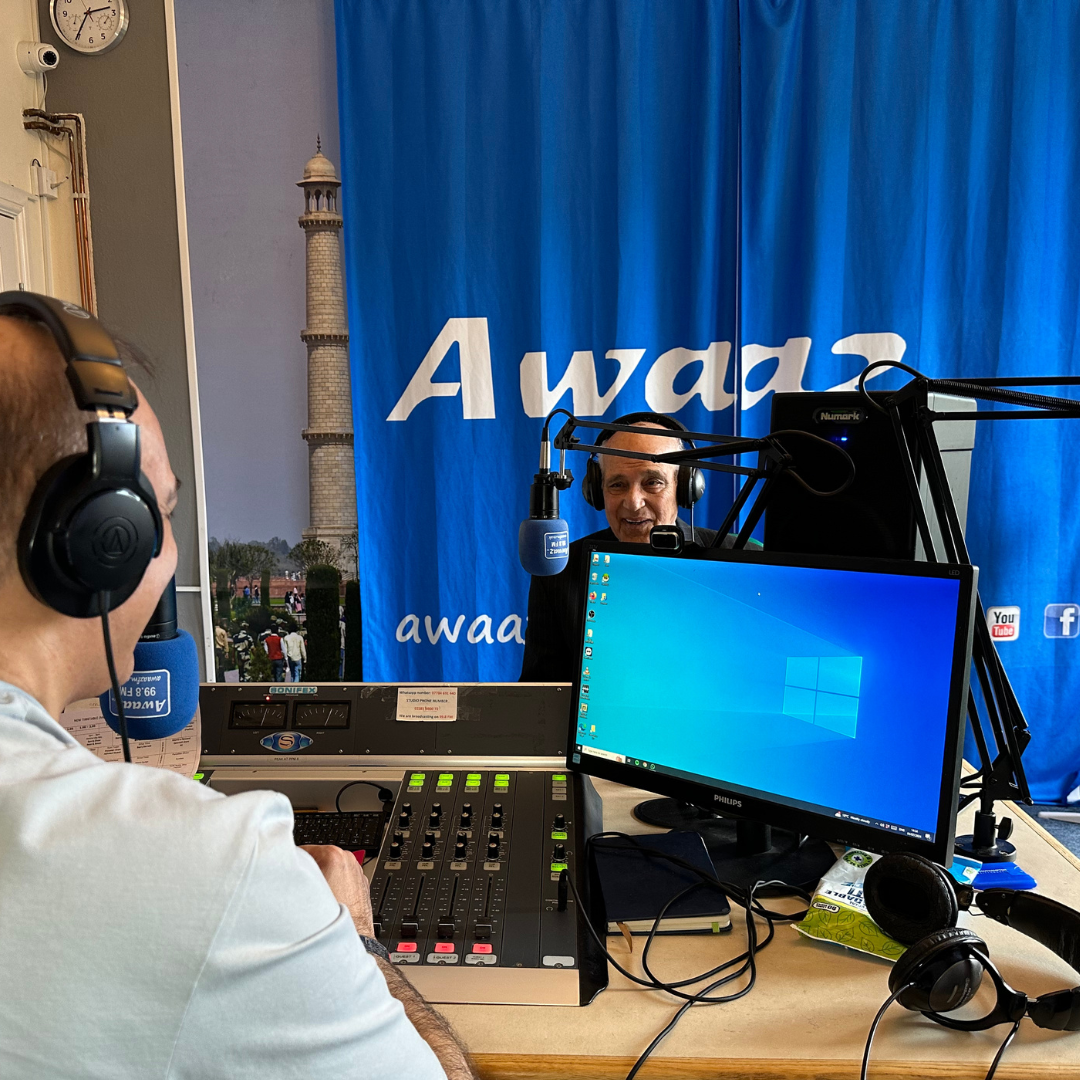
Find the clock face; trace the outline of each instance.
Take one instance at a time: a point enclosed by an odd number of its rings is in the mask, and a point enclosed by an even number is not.
[[[50,0],[50,11],[53,27],[66,45],[78,52],[90,54],[99,54],[107,51],[119,43],[128,27],[128,12],[126,0]]]

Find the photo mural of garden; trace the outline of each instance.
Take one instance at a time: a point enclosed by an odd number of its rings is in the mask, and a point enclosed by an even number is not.
[[[277,536],[265,542],[210,538],[208,548],[212,582],[217,682],[363,681],[360,590],[357,575],[357,533],[352,533],[338,547],[314,538],[292,545]]]

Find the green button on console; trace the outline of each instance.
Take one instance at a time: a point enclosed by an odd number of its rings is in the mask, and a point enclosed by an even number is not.
[[[568,836],[567,832],[563,831],[551,831],[551,840],[566,840]]]
[[[508,781],[510,778],[510,774],[506,773],[495,773],[495,781]]]
[[[472,772],[474,773],[468,773],[466,777],[467,781],[480,781],[482,777],[481,773]]]
[[[493,786],[497,789],[508,789],[509,785],[509,781],[495,781]]]
[[[410,775],[410,780],[415,783],[422,783],[426,777],[426,773],[414,773]]]
[[[567,864],[564,862],[552,862],[550,865],[551,873],[560,872],[567,869]]]
[[[552,779],[554,781],[559,781],[566,782],[567,778],[566,774],[553,774]]]

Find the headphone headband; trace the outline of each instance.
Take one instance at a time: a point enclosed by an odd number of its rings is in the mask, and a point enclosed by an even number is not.
[[[20,291],[0,293],[0,314],[26,317],[46,326],[65,360],[67,378],[78,409],[88,412],[86,451],[53,463],[40,478],[28,504],[18,537],[18,563],[27,588],[43,603],[66,616],[86,618],[103,614],[101,601],[107,597],[107,611],[118,607],[136,590],[152,558],[160,552],[164,528],[153,488],[141,470],[140,428],[129,418],[139,403],[114,341],[97,319],[76,304]]]

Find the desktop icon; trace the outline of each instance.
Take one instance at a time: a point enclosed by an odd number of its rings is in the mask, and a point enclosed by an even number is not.
[[[587,638],[591,639],[593,635],[593,631],[592,628],[588,628],[590,629],[587,629],[586,634]]]
[[[609,553],[604,556],[604,560],[605,564],[610,564],[610,561],[611,557]]]
[[[580,706],[580,713],[585,715],[588,711],[588,703],[582,702]]]
[[[587,646],[584,651],[585,658],[591,658],[593,654],[593,650],[591,646]]]
[[[600,604],[607,604],[607,593],[603,591],[600,595]]]
[[[588,618],[591,620],[595,619],[595,614],[596,616],[595,610],[591,609],[588,612]]]
[[[590,678],[590,669],[586,666],[583,670],[583,678],[586,679]]]
[[[588,696],[590,689],[589,684],[583,683],[581,687],[581,692],[583,696]]]
[[[600,559],[599,553],[593,553],[592,562],[595,564],[599,563],[599,557]]]
[[[1044,636],[1050,638],[1061,638],[1070,639],[1080,636],[1080,606],[1073,603],[1048,604],[1044,611]]]
[[[597,595],[595,591],[589,593],[589,598],[590,602],[595,602]]]
[[[604,585],[608,584],[611,576],[607,573],[603,573],[601,580]]]
[[[598,578],[598,576],[597,572],[593,572],[591,575],[591,580],[592,582],[596,582]]]
[[[596,725],[594,724],[590,726],[590,732],[589,730],[590,736],[595,737],[596,729]]]
[[[586,733],[586,726],[584,723],[580,723],[578,728],[579,732],[583,734]]]

